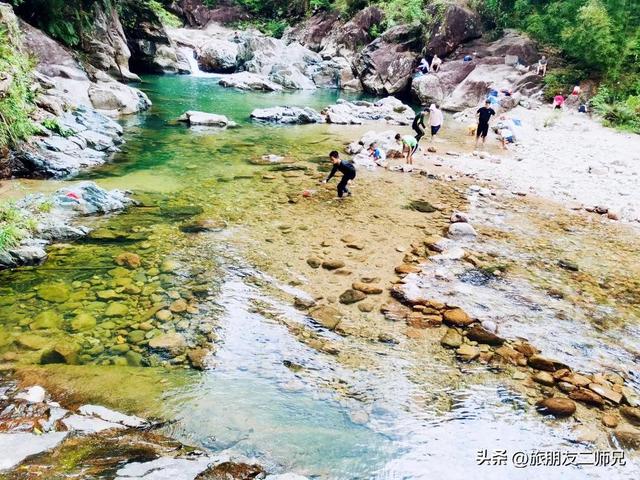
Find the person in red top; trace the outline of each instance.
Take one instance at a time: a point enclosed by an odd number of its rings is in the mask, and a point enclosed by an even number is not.
[[[562,109],[565,99],[562,93],[559,94],[555,96],[553,101],[554,109]]]

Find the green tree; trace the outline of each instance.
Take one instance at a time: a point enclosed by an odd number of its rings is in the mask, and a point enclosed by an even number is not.
[[[606,9],[600,0],[591,0],[579,9],[575,25],[565,28],[560,36],[565,44],[564,50],[566,54],[588,67],[598,71],[603,72],[617,64],[617,56],[620,52],[619,46],[616,45],[612,21]]]

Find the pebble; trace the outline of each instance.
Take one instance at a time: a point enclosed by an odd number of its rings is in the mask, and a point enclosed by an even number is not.
[[[322,263],[322,267],[327,270],[335,270],[343,268],[345,266],[345,262],[340,260],[328,260],[323,262]]]
[[[602,424],[607,427],[610,428],[615,428],[619,425],[619,421],[618,417],[611,413],[605,413],[602,417]]]
[[[359,302],[366,298],[366,294],[360,291],[352,289],[348,289],[340,295],[339,299],[340,303],[347,304],[351,304]]]
[[[448,328],[444,335],[441,339],[440,342],[442,346],[450,348],[458,348],[462,345],[463,339],[462,335],[456,330],[452,328]]]
[[[464,327],[469,325],[473,323],[473,319],[463,310],[459,308],[455,308],[447,310],[443,313],[443,319],[445,323],[455,326]]]
[[[537,403],[538,408],[541,413],[549,413],[557,417],[567,417],[573,415],[576,410],[576,404],[572,400],[562,397],[550,397],[552,398],[547,398]]]

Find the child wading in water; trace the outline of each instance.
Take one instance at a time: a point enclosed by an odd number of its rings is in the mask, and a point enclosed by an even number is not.
[[[335,151],[330,152],[329,157],[333,165],[332,169],[329,175],[322,183],[328,183],[338,170],[344,175],[337,186],[337,192],[338,198],[342,198],[345,193],[350,197],[351,193],[347,187],[348,182],[356,178],[356,171],[355,167],[352,163],[341,160],[338,152],[334,150]]]

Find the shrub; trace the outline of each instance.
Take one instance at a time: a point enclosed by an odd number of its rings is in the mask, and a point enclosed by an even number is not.
[[[34,107],[34,100],[33,93],[30,88],[31,80],[32,63],[29,58],[18,49],[16,45],[13,45],[7,31],[0,29],[0,75],[4,75],[8,85],[5,90],[0,96],[0,148],[7,146],[12,147],[34,133],[36,129],[29,116]]]
[[[37,228],[37,220],[29,213],[16,207],[14,202],[0,202],[0,252],[13,248],[19,245],[21,241]]]
[[[41,122],[42,126],[51,131],[61,136],[66,137],[72,136],[75,132],[71,129],[66,128],[60,125],[57,119],[52,118],[50,119],[46,119]]]

